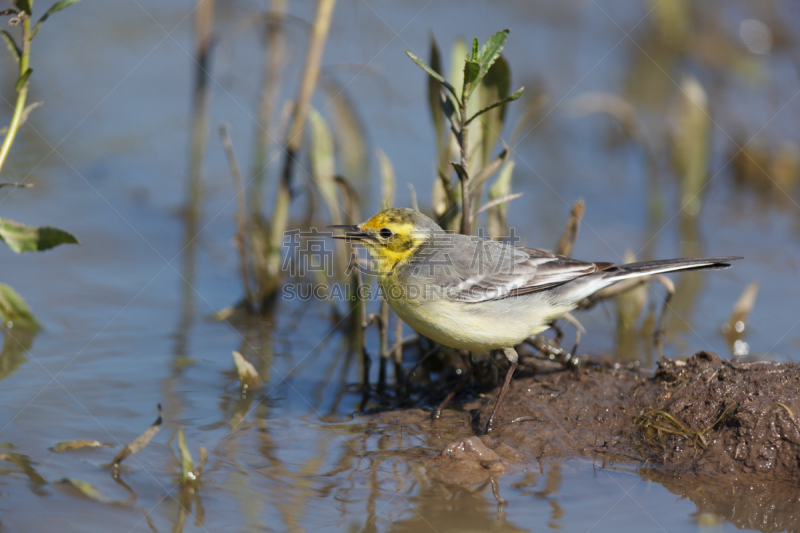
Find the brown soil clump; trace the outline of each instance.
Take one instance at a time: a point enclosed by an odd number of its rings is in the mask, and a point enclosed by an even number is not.
[[[424,438],[430,448],[441,450],[439,456],[433,458],[443,477],[455,483],[471,483],[525,463],[569,456],[593,456],[616,462],[638,461],[667,475],[692,473],[751,477],[757,481],[800,479],[800,365],[723,361],[715,353],[701,352],[686,361],[665,361],[654,373],[632,366],[589,364],[574,370],[539,369],[532,373],[523,371],[514,379],[502,405],[496,429],[489,436],[474,437],[476,429],[484,427],[497,391],[462,406],[462,411],[448,410],[432,428],[425,410],[383,412],[370,417],[379,424],[398,424]]]
[[[699,352],[684,365],[674,362],[663,363],[655,374],[654,382],[662,389],[650,410],[637,420],[640,433],[653,450],[650,455],[663,464],[684,471],[711,474],[756,474],[760,480],[783,479],[798,479],[800,472],[800,366],[795,364],[785,365],[765,362],[751,363],[723,361],[715,353]],[[671,419],[665,426],[664,419],[658,412],[669,414],[676,424]]]

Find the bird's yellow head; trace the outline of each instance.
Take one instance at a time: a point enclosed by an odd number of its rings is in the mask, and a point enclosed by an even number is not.
[[[374,215],[365,222],[354,226],[331,226],[331,227],[348,230],[345,235],[334,237],[347,239],[361,243],[367,248],[375,264],[377,271],[381,274],[388,274],[396,267],[411,261],[414,254],[423,244],[431,240],[433,233],[444,232],[434,221],[417,211],[405,208],[390,208],[382,211]]]

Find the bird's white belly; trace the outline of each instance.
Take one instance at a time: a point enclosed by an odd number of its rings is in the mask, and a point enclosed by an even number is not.
[[[537,295],[531,295],[520,297],[474,303],[455,302],[442,299],[420,299],[412,300],[388,298],[389,303],[401,319],[419,333],[437,342],[449,347],[479,352],[511,347],[521,343],[527,338],[546,329],[553,318],[567,312],[569,308],[555,310],[544,305]],[[547,317],[540,310],[544,308],[549,310]],[[391,294],[388,290],[383,294]]]

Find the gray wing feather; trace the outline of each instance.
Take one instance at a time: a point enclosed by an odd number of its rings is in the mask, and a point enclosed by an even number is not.
[[[445,291],[449,299],[467,303],[475,303],[499,299],[541,290],[568,282],[578,277],[611,267],[610,263],[589,263],[553,254],[544,250],[522,248],[487,240],[454,235],[447,245],[438,247],[438,258],[421,258],[410,266],[416,268],[415,278]]]

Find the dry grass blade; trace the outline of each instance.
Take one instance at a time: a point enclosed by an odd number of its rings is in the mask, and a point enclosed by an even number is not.
[[[733,307],[731,315],[727,323],[722,326],[722,330],[730,349],[734,356],[744,356],[748,355],[750,348],[748,344],[743,338],[749,317],[755,303],[758,294],[759,286],[759,282],[753,282],[746,287]]]
[[[385,153],[380,148],[376,148],[376,156],[379,162],[380,169],[381,183],[382,209],[393,207],[395,199],[396,189],[396,183],[395,172],[391,161]]]
[[[619,96],[609,93],[592,92],[581,95],[570,102],[570,108],[577,116],[584,116],[595,113],[605,113],[617,119],[624,129],[630,139],[637,139],[639,136],[639,128],[637,116],[634,106]]]
[[[643,283],[633,286],[631,289],[619,294],[616,300],[617,308],[617,324],[618,334],[621,335],[630,330],[636,325],[642,310],[647,305],[648,295],[647,285]],[[636,257],[632,251],[628,250],[625,254],[623,263],[632,263],[636,261]]]
[[[525,193],[512,193],[492,200],[488,202],[482,206],[476,211],[472,215],[472,221],[481,213],[487,210],[500,205],[521,197]]]
[[[665,445],[667,435],[678,435],[684,438],[692,444],[704,450],[708,448],[708,443],[706,436],[722,421],[737,404],[729,404],[713,423],[704,430],[697,432],[687,427],[666,410],[652,410],[645,412],[638,417],[635,423],[636,428],[641,432],[650,445]]]
[[[364,123],[359,117],[357,107],[349,97],[344,86],[331,76],[321,82],[321,88],[325,90],[329,98],[330,117],[333,129],[337,134],[334,140],[345,174],[360,183],[366,177],[369,165],[368,145]]]
[[[476,196],[478,188],[490,178],[504,165],[508,162],[509,156],[509,149],[506,145],[503,151],[497,157],[490,161],[480,169],[472,180],[471,186],[476,189],[471,192]]]
[[[357,191],[350,183],[347,179],[341,176],[336,176],[335,179],[336,184],[338,185],[344,201],[344,213],[348,216],[347,223],[349,224],[353,224],[361,222],[360,218],[361,218],[359,206],[360,202],[359,196]]]
[[[559,239],[555,249],[556,254],[568,256],[571,254],[573,248],[578,234],[581,222],[585,212],[585,202],[582,200],[578,200],[573,205],[570,216],[564,231]]]
[[[158,417],[154,423],[143,433],[129,444],[113,459],[112,464],[116,469],[127,456],[137,453],[145,447],[158,432],[160,430],[163,423],[161,404],[158,404]]]
[[[62,485],[70,487],[78,491],[83,496],[91,500],[101,503],[115,505],[128,505],[133,502],[133,499],[125,501],[126,500],[112,500],[92,484],[84,481],[72,478],[63,478],[58,483]]]
[[[306,57],[304,70],[289,132],[286,139],[283,168],[273,211],[267,258],[267,270],[274,277],[270,291],[276,291],[280,285],[279,275],[281,263],[281,243],[289,222],[289,206],[291,199],[291,190],[295,162],[303,142],[308,114],[319,74],[320,66],[332,18],[336,0],[319,0],[314,24]]]
[[[113,448],[112,445],[103,444],[95,440],[76,440],[72,441],[59,442],[50,449],[55,452],[62,452],[86,448],[96,448],[100,447],[107,448]]]
[[[681,99],[676,114],[676,123],[672,138],[673,150],[673,163],[680,177],[681,183],[681,206],[683,214],[690,219],[697,217],[701,208],[701,196],[708,178],[709,144],[710,120],[708,110],[708,96],[702,85],[695,78],[686,78],[681,85]]]
[[[240,379],[242,390],[244,391],[256,389],[261,386],[261,380],[259,375],[253,364],[248,361],[237,351],[233,351],[232,353],[236,368]]]
[[[420,211],[417,199],[416,191],[412,183],[406,183],[409,189],[410,195],[410,200],[411,206],[415,211]],[[437,183],[439,182],[434,182]]]
[[[759,286],[759,282],[755,281],[748,285],[742,293],[734,305],[732,311],[730,318],[725,328],[726,332],[743,333],[746,327],[746,323],[753,308],[758,294]]]
[[[111,501],[101,491],[89,483],[73,478],[64,478],[59,481],[60,484],[69,486],[75,488],[84,496],[92,500],[104,503],[108,503]]]

